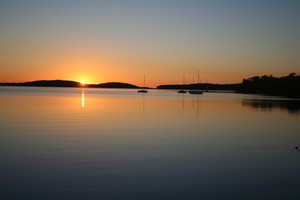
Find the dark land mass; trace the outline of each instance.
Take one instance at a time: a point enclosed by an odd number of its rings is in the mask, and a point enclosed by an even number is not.
[[[103,88],[140,88],[140,87],[130,84],[126,83],[116,82],[107,82],[109,83],[94,84],[90,84],[86,86],[88,87]]]
[[[138,88],[140,87],[131,84],[118,82],[113,82],[98,84],[88,84],[82,85],[81,83],[73,81],[61,80],[41,80],[37,81],[28,82],[16,83],[0,83],[0,86],[23,86],[50,87],[83,87],[102,88]]]
[[[29,86],[46,87],[81,87],[81,84],[79,82],[63,80],[39,80],[37,81],[28,82],[14,83],[0,83],[1,86]]]
[[[176,89],[193,90],[229,90],[235,91],[238,87],[241,84],[218,84],[204,83],[202,84],[198,83],[200,84],[196,84],[180,85],[161,85],[156,88],[159,89]]]
[[[260,94],[273,95],[291,97],[296,98],[300,98],[300,76],[298,76],[294,73],[292,73],[287,76],[279,77],[280,78],[271,76],[273,75],[267,76],[268,75],[261,76],[257,76],[243,80],[242,84],[239,85],[236,90],[239,93],[245,93]]]

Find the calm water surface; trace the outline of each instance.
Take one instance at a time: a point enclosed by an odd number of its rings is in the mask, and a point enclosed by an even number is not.
[[[198,96],[167,91],[150,90],[148,94],[139,94],[134,90],[62,88],[0,87],[0,199],[64,199],[139,200],[170,199],[174,200],[199,199],[223,200],[228,199],[265,199],[300,199],[300,151],[300,102],[296,100],[265,96],[228,93],[208,93]]]

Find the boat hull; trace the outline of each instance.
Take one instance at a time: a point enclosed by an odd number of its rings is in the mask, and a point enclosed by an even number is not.
[[[202,94],[203,92],[204,91],[196,90],[192,90],[187,92],[190,94]]]
[[[138,90],[138,93],[147,93],[149,91],[145,90]]]
[[[187,91],[183,90],[179,90],[178,93],[187,93]]]

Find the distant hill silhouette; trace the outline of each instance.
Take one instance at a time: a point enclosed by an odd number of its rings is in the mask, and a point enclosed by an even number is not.
[[[0,86],[28,86],[47,87],[84,87],[103,88],[138,88],[140,87],[131,84],[118,82],[112,82],[97,84],[88,84],[82,85],[81,83],[73,81],[63,80],[40,80],[36,81],[29,82],[15,83],[0,83]]]
[[[105,88],[139,88],[138,86],[126,83],[116,82],[106,82],[108,83],[94,84],[89,84],[87,87]]]
[[[231,90],[235,91],[239,84],[222,84],[200,83],[202,84],[198,83],[200,84],[196,84],[176,85],[163,85],[157,86],[157,89],[176,89],[193,90],[198,89],[203,90],[207,90],[205,89],[212,90]]]
[[[29,82],[15,83],[0,83],[0,85],[9,86],[31,86],[48,87],[79,87],[82,85],[79,82],[63,80],[40,80],[36,81]]]
[[[280,77],[280,78],[276,77],[264,75],[265,76],[257,76],[243,80],[242,84],[240,84],[237,88],[237,92],[242,93],[246,93],[263,94],[272,95],[285,96],[299,98],[300,96],[300,76],[297,76],[296,73],[292,73],[287,76]]]

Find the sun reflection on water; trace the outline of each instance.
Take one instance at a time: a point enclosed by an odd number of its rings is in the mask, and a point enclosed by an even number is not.
[[[82,92],[81,105],[83,109],[85,106],[85,98],[84,89],[82,89]]]

